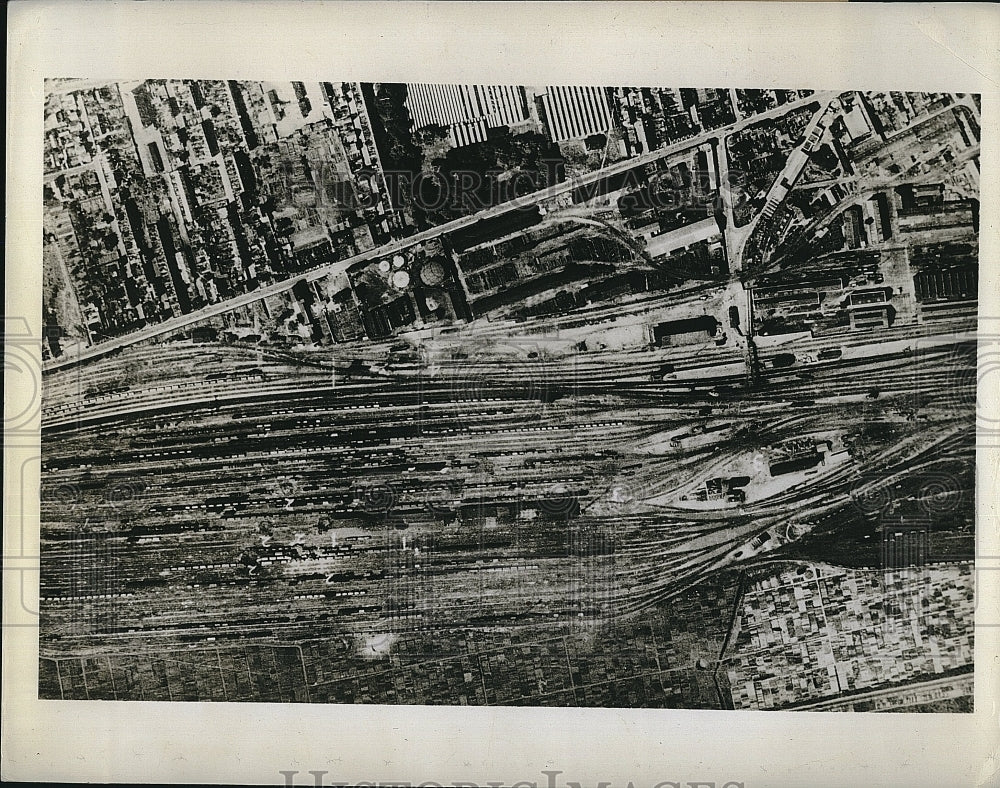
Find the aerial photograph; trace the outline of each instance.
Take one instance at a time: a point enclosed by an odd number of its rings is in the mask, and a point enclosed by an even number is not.
[[[46,79],[44,117],[39,695],[40,699],[968,713],[973,711],[980,148],[979,94],[807,89],[144,79],[127,81]]]

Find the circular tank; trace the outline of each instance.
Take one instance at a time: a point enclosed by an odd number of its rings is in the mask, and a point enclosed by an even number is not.
[[[441,285],[444,281],[446,277],[445,269],[442,263],[436,260],[431,260],[423,264],[420,270],[419,277],[422,283],[429,287],[433,287]]]

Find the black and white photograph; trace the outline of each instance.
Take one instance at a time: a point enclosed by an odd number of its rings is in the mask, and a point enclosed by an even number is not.
[[[304,785],[504,785],[543,788],[991,785],[996,776],[1000,547],[996,499],[1000,332],[997,120],[1000,66],[986,41],[1000,25],[981,5],[795,3],[23,3],[11,49],[5,336],[4,779]]]
[[[42,698],[962,712],[972,709],[975,397],[978,260],[980,99],[978,94],[795,89],[487,85],[159,79],[112,83],[51,79],[45,96],[40,688]]]

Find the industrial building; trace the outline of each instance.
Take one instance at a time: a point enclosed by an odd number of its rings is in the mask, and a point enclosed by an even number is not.
[[[653,330],[654,341],[658,345],[666,346],[699,342],[715,337],[719,326],[718,322],[714,317],[707,315],[702,315],[697,317],[667,321],[657,324]]]
[[[406,103],[412,117],[414,130],[435,124],[448,128],[453,146],[458,147],[486,140],[489,131],[496,128],[513,126],[528,119],[524,88],[516,86],[490,85],[407,84],[408,93]]]
[[[605,88],[595,87],[568,87],[548,86],[539,96],[544,122],[554,142],[562,142],[582,138],[599,133],[607,132],[612,126],[611,112]]]

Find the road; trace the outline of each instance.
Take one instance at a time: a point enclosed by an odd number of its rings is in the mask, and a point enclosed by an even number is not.
[[[907,706],[933,702],[940,699],[967,696],[971,694],[974,676],[963,674],[908,683],[901,686],[875,690],[826,699],[821,701],[790,707],[789,710],[803,710],[822,711],[841,710],[855,703],[912,696]],[[889,703],[894,709],[896,704]]]
[[[836,96],[835,91],[821,92],[727,126],[712,130],[663,148],[613,164],[582,177],[560,183],[513,201],[489,208],[472,215],[460,218],[353,256],[274,283],[228,300],[159,323],[87,348],[72,358],[62,358],[46,362],[42,368],[46,372],[97,358],[115,350],[176,331],[289,290],[300,280],[314,281],[346,272],[351,268],[381,257],[389,256],[429,240],[470,226],[481,220],[497,217],[513,209],[538,203],[660,160],[713,139],[719,139],[744,127],[786,114],[790,111],[817,101],[824,103]]]
[[[839,94],[821,95],[810,96],[813,102],[818,101],[820,105],[803,132],[804,141],[802,145],[795,148],[788,157],[782,170],[775,178],[768,192],[764,209],[755,215],[751,222],[740,228],[736,228],[733,219],[732,193],[728,190],[723,195],[727,202],[727,216],[729,220],[727,235],[727,247],[732,259],[738,262],[733,271],[742,271],[742,258],[745,245],[762,220],[769,218],[786,197],[790,187],[800,175],[808,160],[808,153],[818,140],[817,132],[820,122],[826,115],[831,103]],[[728,148],[723,144],[720,155],[725,156],[727,177],[728,177]]]

